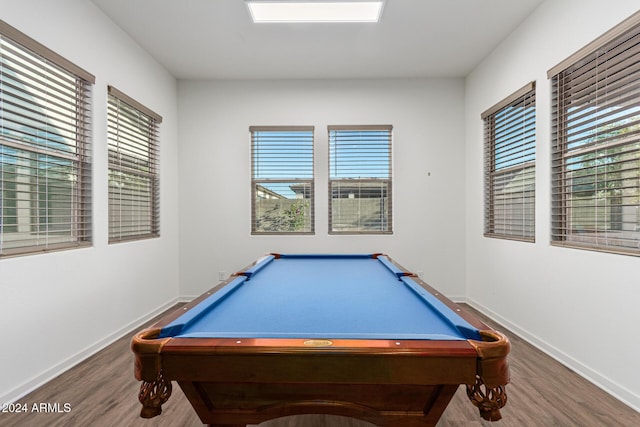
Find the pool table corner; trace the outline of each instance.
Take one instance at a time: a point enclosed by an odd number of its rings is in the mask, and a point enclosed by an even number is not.
[[[507,337],[499,332],[491,330],[479,330],[482,341],[468,340],[478,354],[478,366],[475,384],[466,384],[467,394],[472,403],[479,409],[482,418],[489,421],[497,421],[501,419],[500,409],[505,406],[507,401],[506,386],[510,382],[509,367],[507,356],[510,351],[510,343]]]
[[[142,405],[141,414],[141,418],[152,418],[162,413],[162,405],[170,398],[172,391],[172,387],[171,380],[167,380],[164,376],[162,369],[161,351],[164,345],[171,338],[158,339],[161,329],[158,327],[146,329],[135,335],[132,340],[131,347],[135,355],[134,374],[136,379],[142,382],[138,396],[138,399]]]

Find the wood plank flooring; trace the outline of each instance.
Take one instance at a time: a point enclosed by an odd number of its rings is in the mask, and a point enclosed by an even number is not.
[[[129,347],[132,334],[125,337],[21,399],[20,403],[28,404],[29,413],[0,413],[0,427],[103,427],[150,427],[165,426],[194,427],[202,425],[178,386],[174,384],[173,395],[163,407],[163,415],[150,420],[139,419],[140,406],[137,400],[139,384],[133,376],[133,357]],[[494,424],[481,420],[461,388],[458,392],[440,420],[438,427],[507,427],[538,426],[623,427],[640,426],[640,414],[612,397],[528,344],[521,339],[470,308],[462,305],[493,327],[506,333],[512,342],[510,361],[512,382],[507,388],[509,402],[502,412],[503,420]],[[262,423],[259,427],[371,427],[371,424],[348,418],[317,415],[303,415],[283,418]],[[31,413],[33,403],[59,404],[63,412],[65,403],[70,404],[70,411],[59,413]]]

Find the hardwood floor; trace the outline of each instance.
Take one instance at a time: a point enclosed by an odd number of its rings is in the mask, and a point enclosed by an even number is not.
[[[106,426],[148,427],[165,426],[194,427],[202,425],[178,386],[174,385],[173,395],[163,407],[163,415],[150,420],[139,419],[140,406],[137,400],[139,384],[133,376],[133,357],[129,348],[131,335],[128,335],[20,400],[19,404],[28,404],[28,413],[0,413],[0,427],[81,427]],[[617,400],[472,309],[463,305],[491,326],[506,333],[512,342],[510,361],[512,382],[507,388],[509,401],[502,412],[504,419],[496,424],[482,421],[475,409],[468,401],[464,390],[459,390],[438,424],[438,427],[462,427],[493,426],[497,427],[548,426],[586,427],[615,426],[640,426],[640,414]],[[371,424],[348,418],[316,415],[305,415],[282,418],[263,423],[259,427],[371,427]],[[59,404],[60,413],[32,412],[33,404]],[[70,404],[69,412],[65,412],[64,404]]]

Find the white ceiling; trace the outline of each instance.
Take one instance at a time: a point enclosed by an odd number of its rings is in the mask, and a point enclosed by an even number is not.
[[[526,18],[543,0],[386,0],[380,23],[342,24],[253,24],[243,0],[91,0],[107,15],[175,76],[180,79],[286,79],[464,77]]]

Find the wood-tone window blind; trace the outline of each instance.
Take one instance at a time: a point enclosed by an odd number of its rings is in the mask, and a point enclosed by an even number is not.
[[[251,133],[252,173],[252,205],[251,228],[252,234],[313,234],[314,227],[314,126],[253,126],[249,128]]]
[[[392,126],[388,125],[374,126],[329,126],[329,234],[391,234],[393,230],[392,211]]]
[[[156,237],[160,235],[159,215],[159,151],[158,132],[162,117],[137,102],[110,85],[108,89],[108,148],[109,200],[109,243]]]
[[[92,238],[91,213],[91,126],[91,92],[95,77],[81,69],[4,22],[0,20],[0,257],[70,248],[90,245]]]
[[[570,64],[549,71],[549,76],[552,80],[552,244],[593,250],[640,255],[640,14],[637,14],[590,45],[589,52],[584,52]]]
[[[484,156],[485,172],[485,236],[527,241],[533,242],[535,238],[535,165],[536,143],[536,107],[535,82],[531,82],[481,115],[484,122],[485,152]]]

